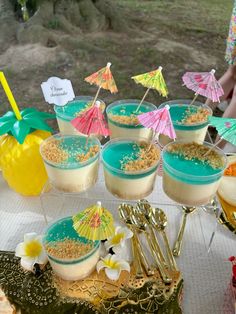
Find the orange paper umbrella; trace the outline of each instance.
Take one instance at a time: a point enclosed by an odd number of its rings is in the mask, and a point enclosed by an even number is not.
[[[80,236],[81,236],[94,241],[97,240],[104,240],[110,237],[114,234],[115,230],[114,225],[112,214],[105,208],[101,206],[101,202],[97,202],[97,204],[89,207],[72,217],[73,221],[73,226]]]
[[[91,85],[95,85],[99,87],[94,99],[92,105],[94,105],[96,101],[99,94],[101,88],[107,90],[108,90],[112,93],[114,93],[118,92],[118,90],[114,79],[110,70],[111,63],[109,61],[106,66],[98,71],[85,78],[85,81],[91,84]]]

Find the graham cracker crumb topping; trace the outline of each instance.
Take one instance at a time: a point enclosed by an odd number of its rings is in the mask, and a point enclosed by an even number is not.
[[[89,243],[85,244],[79,241],[74,240],[70,239],[64,239],[64,240],[56,242],[51,242],[46,244],[45,247],[46,250],[49,255],[56,258],[67,259],[77,258],[81,257],[85,255],[90,251],[92,250],[93,246]]]
[[[126,156],[120,161],[121,165],[121,169],[125,171],[130,172],[138,171],[147,169],[155,165],[160,158],[160,152],[158,148],[153,144],[150,144],[145,142],[141,142],[141,143],[134,144],[134,151],[137,150],[130,156]]]
[[[223,168],[224,166],[224,161],[222,156],[217,153],[214,149],[209,152],[210,148],[203,145],[195,142],[190,142],[192,143],[174,143],[170,145],[166,150],[170,153],[177,154],[184,157],[184,159],[188,160],[192,160],[196,159],[205,163],[209,164],[212,168],[217,169]]]
[[[177,123],[179,124],[186,125],[190,125],[195,124],[207,122],[208,118],[208,117],[210,114],[209,110],[205,108],[201,107],[198,107],[196,111],[193,111],[193,107],[189,106],[186,110],[184,116],[184,118]]]
[[[60,147],[61,141],[62,140],[53,139],[49,141],[46,144],[42,146],[42,153],[45,157],[48,160],[55,163],[61,163],[67,160],[69,156],[69,154]]]
[[[138,120],[137,115],[133,114],[129,115],[131,116],[121,115],[115,115],[111,114],[110,113],[109,118],[115,122],[122,124],[129,125],[138,125],[140,124]]]
[[[90,147],[89,146],[88,152],[79,154],[77,156],[77,160],[81,162],[84,162],[96,155],[99,151],[99,147],[98,145],[94,145]]]

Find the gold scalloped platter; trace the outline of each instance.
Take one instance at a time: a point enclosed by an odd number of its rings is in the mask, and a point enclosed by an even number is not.
[[[219,222],[223,225],[225,225],[228,229],[234,233],[236,233],[236,155],[232,155],[234,156],[228,156],[228,166],[221,181],[218,191],[218,195],[223,211],[220,216],[219,218]]]
[[[10,302],[14,303],[16,310],[20,310],[24,313],[45,314],[59,313],[102,314],[152,313],[161,314],[182,314],[181,304],[183,284],[183,280],[179,271],[171,272],[172,282],[168,284],[164,284],[160,277],[159,273],[156,271],[153,276],[145,276],[140,279],[135,279],[133,266],[130,273],[123,271],[118,281],[113,281],[107,278],[102,270],[98,275],[96,271],[86,278],[79,281],[65,281],[57,277],[52,271],[48,263],[40,276],[35,276],[33,273],[25,271],[20,265],[19,258],[15,257],[13,252],[0,251],[0,282],[3,290]]]

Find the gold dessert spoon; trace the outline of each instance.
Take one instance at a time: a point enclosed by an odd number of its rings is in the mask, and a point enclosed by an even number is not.
[[[151,253],[157,265],[157,267],[164,282],[166,283],[170,283],[172,280],[172,279],[169,275],[169,274],[166,270],[163,263],[160,260],[160,258],[157,252],[156,251],[156,247],[154,244],[153,238],[150,235],[148,231],[148,226],[146,222],[142,220],[142,218],[136,208],[136,210],[135,211],[134,207],[131,214],[131,220],[141,232],[143,232],[146,238],[148,244],[150,248]]]
[[[167,265],[166,261],[159,244],[158,240],[154,231],[152,227],[153,226],[151,221],[150,218],[152,211],[152,209],[151,204],[145,199],[141,199],[143,200],[138,201],[136,207],[137,210],[141,217],[149,226],[150,231],[151,233],[152,241],[156,248],[156,250],[159,256],[160,261],[166,266],[168,266]]]
[[[142,253],[139,247],[138,242],[138,238],[135,227],[133,225],[129,217],[129,213],[130,211],[129,206],[131,205],[126,204],[122,203],[124,204],[119,205],[118,209],[119,211],[120,217],[127,226],[133,233],[133,237],[131,239],[131,245],[132,249],[133,261],[135,272],[135,276],[137,279],[145,277],[144,276],[143,270],[142,268],[140,256]]]
[[[139,256],[141,263],[143,266],[147,275],[150,276],[154,274],[155,272],[155,270],[151,267],[150,267],[147,259],[146,256],[143,251],[141,242],[139,238],[137,233],[138,229],[137,228],[133,223],[134,222],[130,219],[133,207],[132,205],[124,204],[120,205],[123,206],[124,206],[126,211],[126,221],[130,224],[130,228],[131,227],[135,237],[137,248],[137,253]]]
[[[179,256],[181,251],[182,246],[183,238],[184,233],[187,220],[188,213],[189,214],[191,213],[197,208],[195,207],[182,206],[182,210],[184,211],[184,215],[183,216],[181,225],[176,241],[174,245],[173,251],[173,255],[175,256]]]
[[[171,250],[168,238],[166,234],[165,229],[167,225],[167,217],[165,213],[162,209],[158,208],[152,208],[152,211],[150,216],[150,220],[154,227],[161,233],[166,247],[167,255],[170,267],[174,270],[178,270],[177,265]]]

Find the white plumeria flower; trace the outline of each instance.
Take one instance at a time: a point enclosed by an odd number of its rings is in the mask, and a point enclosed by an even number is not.
[[[120,254],[125,245],[125,241],[128,239],[132,238],[133,234],[133,232],[129,229],[126,227],[117,226],[115,230],[115,234],[105,242],[105,246],[108,251],[111,247],[115,254]]]
[[[97,264],[96,267],[98,274],[100,271],[100,270],[104,268],[106,275],[109,279],[114,280],[118,280],[122,270],[124,270],[130,272],[130,267],[129,263],[122,259],[121,259],[115,255],[108,254],[105,258],[101,259]]]
[[[19,243],[16,248],[15,254],[17,257],[21,257],[21,266],[25,269],[31,271],[32,271],[35,263],[41,264],[45,264],[48,260],[43,247],[42,242],[42,236],[38,235],[35,233],[28,233],[24,235],[24,242]]]

